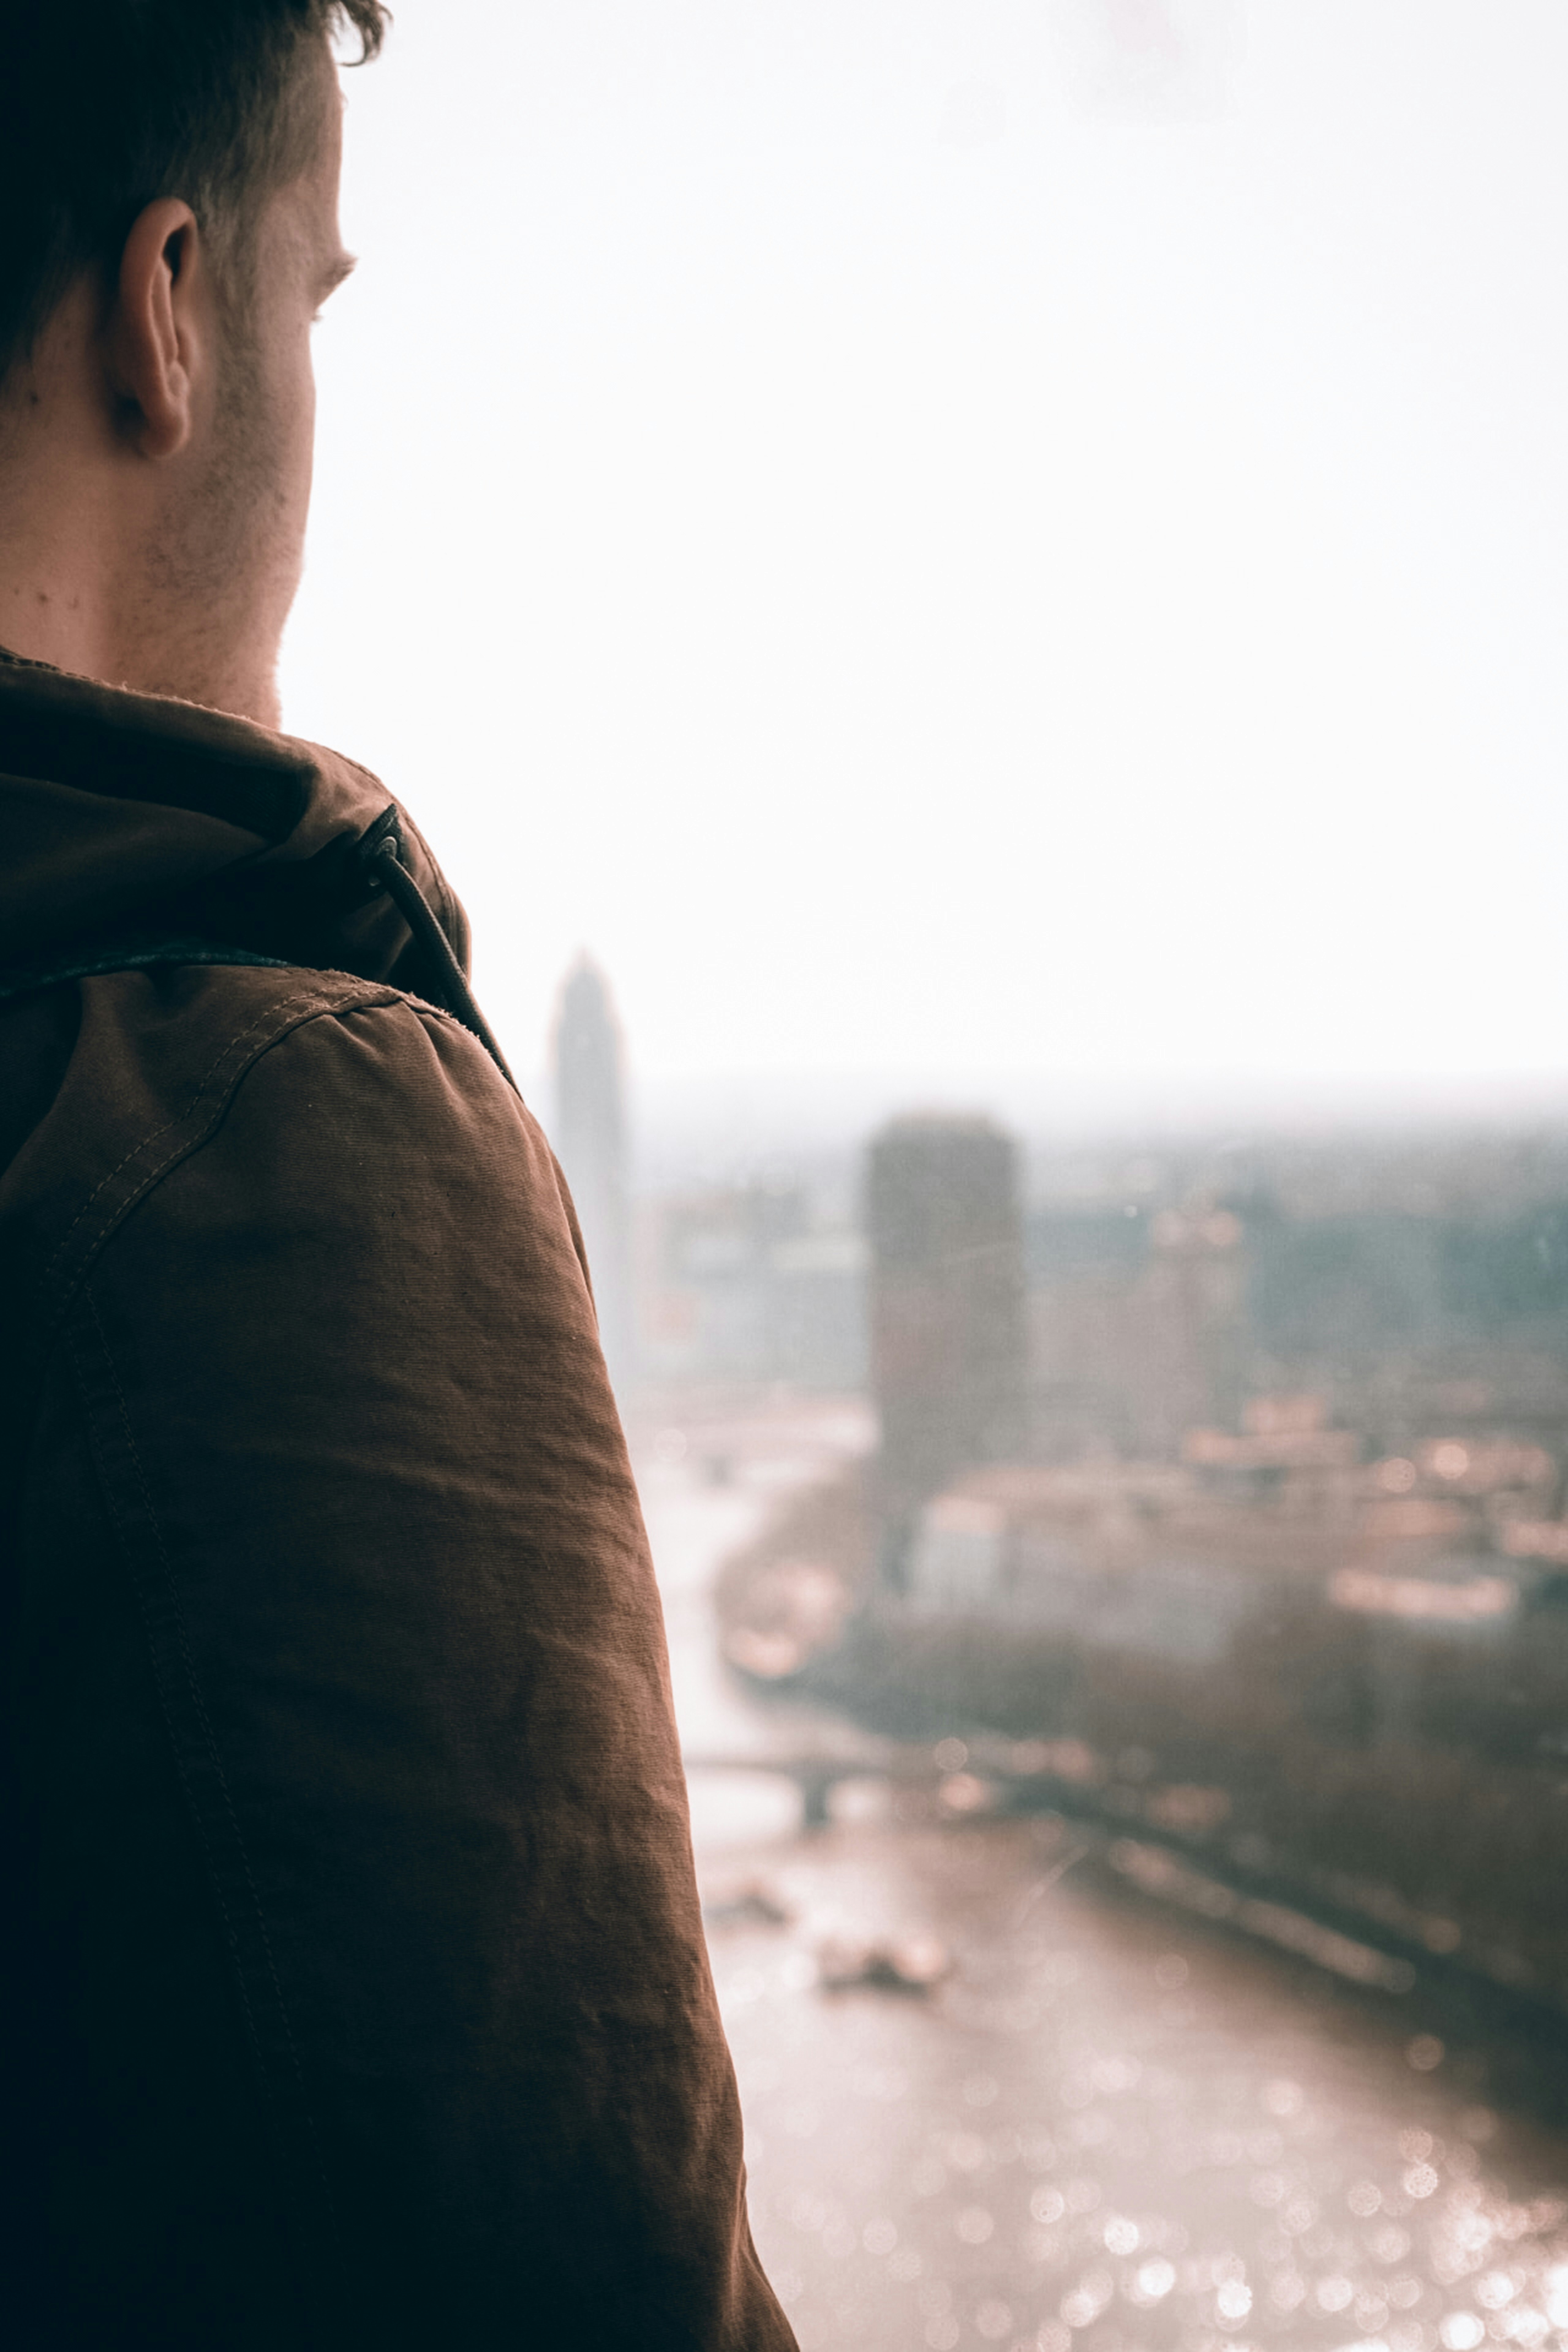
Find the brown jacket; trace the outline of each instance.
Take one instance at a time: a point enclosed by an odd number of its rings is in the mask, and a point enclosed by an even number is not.
[[[441,976],[354,851],[389,798],[363,770],[238,721],[0,657],[0,1623],[5,1673],[3,2108],[15,2189],[0,2258],[0,2337],[9,2346],[253,2352],[299,2345],[784,2352],[794,2340],[758,2268],[745,2224],[738,2105],[702,1946],[657,1595],[567,1194],[536,1124],[469,1028],[434,1003]],[[467,927],[422,842],[405,826],[404,858],[462,958]],[[157,961],[158,944],[184,940],[274,962]],[[152,954],[149,963],[40,985],[51,971]]]

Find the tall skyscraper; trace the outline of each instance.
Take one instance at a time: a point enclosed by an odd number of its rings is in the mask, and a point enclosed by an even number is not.
[[[895,1120],[872,1139],[868,1168],[867,1220],[872,1255],[870,1309],[872,1381],[881,1420],[881,1471],[885,1505],[896,1517],[912,1508],[964,1466],[1016,1454],[1025,1435],[1026,1371],[1025,1276],[1016,1145],[984,1118],[930,1116]]]
[[[554,1118],[552,1139],[571,1187],[586,1247],[605,1357],[617,1391],[624,1394],[636,1371],[636,1344],[632,1294],[623,1040],[605,978],[585,953],[570,971],[562,988],[553,1034]]]

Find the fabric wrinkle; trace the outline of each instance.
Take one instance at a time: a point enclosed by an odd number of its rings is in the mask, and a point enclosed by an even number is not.
[[[0,940],[0,1055],[34,1121],[0,1167],[0,1628],[15,1738],[0,1748],[0,1820],[20,1929],[1,1949],[0,2047],[33,2164],[0,2229],[20,2352],[249,2352],[374,2341],[387,2352],[570,2341],[583,2352],[790,2352],[794,2338],[759,2267],[746,2221],[740,2109],[702,1938],[658,1596],[568,1187],[471,1000],[466,920],[417,830],[366,770],[239,722],[0,658],[0,816],[26,802],[29,846],[5,877],[34,982],[71,963],[78,1019],[43,1018]],[[362,874],[355,848],[380,823],[452,966]],[[104,968],[131,940],[203,944],[203,961]],[[52,784],[31,752],[46,740],[68,746],[71,777]],[[158,747],[167,746],[178,802],[155,799]]]

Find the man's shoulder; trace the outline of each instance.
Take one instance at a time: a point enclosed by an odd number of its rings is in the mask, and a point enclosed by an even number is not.
[[[26,1269],[47,1307],[60,1308],[119,1226],[197,1154],[216,1160],[243,1191],[267,1180],[255,1162],[259,1139],[278,1137],[278,1165],[310,1163],[314,1181],[361,1189],[393,1136],[446,1159],[488,1142],[525,1182],[552,1165],[542,1138],[478,1041],[452,1015],[383,982],[297,967],[195,965],[103,973],[77,982],[79,1015],[52,1099],[0,1181],[0,1247],[15,1270]],[[244,1126],[245,1165],[224,1136]],[[249,1115],[238,1122],[235,1105],[244,1096]]]

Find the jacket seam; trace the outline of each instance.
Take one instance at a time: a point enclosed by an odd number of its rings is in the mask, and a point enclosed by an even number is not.
[[[318,2184],[335,2242],[339,2238],[337,2212],[321,2153],[319,2127],[307,2094],[304,2074],[254,1872],[197,1671],[177,1582],[132,1420],[126,1395],[90,1283],[83,1280],[81,1294],[112,1389],[121,1433],[166,1592],[185,1688],[221,1799],[227,1832],[242,1872],[315,2162]],[[260,2081],[271,2105],[268,2063],[245,1973],[241,1943],[203,1807],[189,1776],[159,1659],[160,1641],[149,1613],[146,1591],[135,1567],[135,1548],[99,1447],[92,1446],[100,1480],[127,1565],[158,1691],[159,1706],[180,1783],[207,1864],[208,1877],[222,1920]],[[72,1355],[91,1431],[90,1393],[79,1349],[72,1337]]]
[[[48,1282],[77,1230],[101,1193],[137,1157],[191,1116],[225,1060],[270,1020],[308,1001],[312,992],[300,992],[273,1004],[225,1044],[197,1083],[185,1107],[140,1139],[96,1185],[79,1207],[45,1267],[44,1279]],[[151,1184],[170,1163],[167,1158],[143,1180]]]
[[[97,1254],[115,1229],[174,1165],[205,1147],[220,1123],[235,1091],[256,1062],[299,1028],[316,1019],[340,1019],[347,1013],[405,1006],[421,1017],[432,1014],[477,1045],[470,1032],[456,1017],[385,982],[360,982],[361,995],[345,1000],[321,1001],[317,992],[302,992],[273,1003],[268,1012],[233,1037],[209,1068],[183,1109],[140,1139],[79,1208],[37,1278],[41,1305],[52,1285],[57,1292],[52,1312],[46,1313],[47,1328],[57,1328]],[[73,1275],[59,1263],[95,1199],[147,1148],[181,1124],[191,1121],[224,1058],[257,1036],[269,1019],[278,1024],[270,1034],[264,1034],[209,1105],[205,1122],[187,1132],[105,1215],[100,1229],[79,1248],[80,1264]]]
[[[160,1562],[172,1587],[172,1569],[153,1510],[143,1465],[134,1438],[128,1406],[90,1286],[83,1283],[82,1293],[113,1388],[120,1423],[149,1524],[153,1528]],[[174,1751],[176,1769],[208,1863],[230,1950],[237,1958],[238,1941],[228,1906],[216,1879],[216,1856],[179,1750],[162,1676],[156,1675],[161,1714]],[[131,1549],[111,1480],[95,1445],[94,1452],[100,1479],[123,1553]],[[265,2058],[250,1996],[240,1974],[239,1990],[257,2064],[264,2070]],[[132,1583],[145,1637],[156,1668],[156,1643],[141,1580],[132,1571]],[[85,1403],[90,1396],[80,1351],[73,1333],[69,1343]],[[183,1614],[175,1604],[181,1651],[189,1673],[190,1662]],[[210,1746],[210,1730],[199,1701],[198,1708]]]

